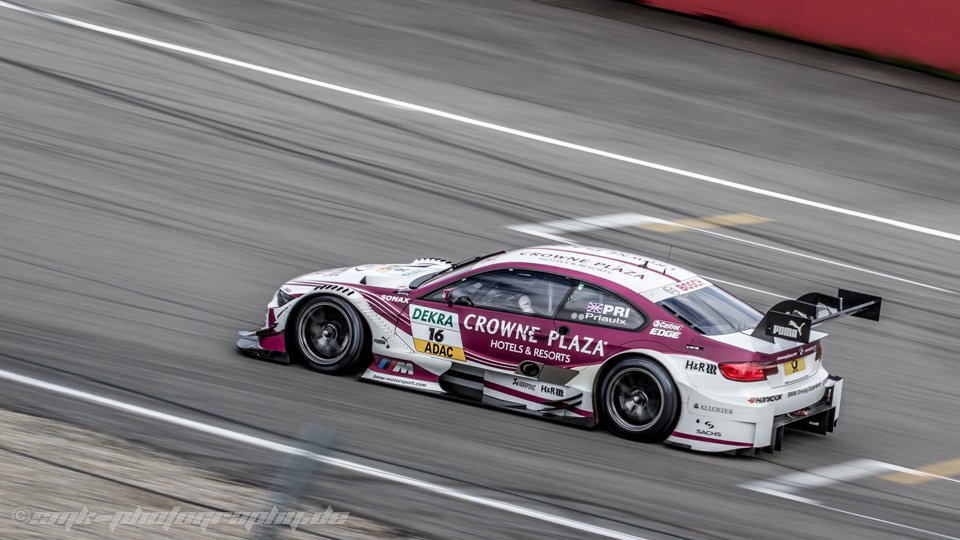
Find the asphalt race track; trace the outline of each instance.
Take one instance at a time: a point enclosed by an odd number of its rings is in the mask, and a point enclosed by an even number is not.
[[[960,484],[943,478],[909,485],[870,475],[801,492],[816,505],[743,488],[742,484],[863,459],[912,468],[960,458],[960,305],[960,87],[949,81],[606,0],[355,1],[23,0],[34,8],[308,78],[927,229],[917,230],[718,184],[497,131],[267,73],[108,35],[4,8],[0,18],[0,369],[293,445],[310,425],[335,430],[337,456],[641,538],[960,538]],[[406,262],[419,255],[453,258],[546,242],[507,225],[624,213],[678,220],[747,213],[767,221],[669,233],[633,227],[572,232],[569,239],[663,257],[713,278],[758,289],[729,288],[764,310],[780,296],[849,288],[884,297],[881,323],[847,319],[831,326],[825,363],[846,382],[840,426],[830,437],[788,433],[783,452],[754,459],[703,455],[662,446],[630,443],[601,430],[585,430],[243,357],[234,352],[235,331],[259,326],[267,299],[284,280],[310,270],[368,262]],[[312,488],[317,499],[427,538],[593,538],[584,531],[346,471],[328,468]],[[0,406],[74,422],[173,451],[242,481],[268,484],[284,458],[275,453],[1,380]]]

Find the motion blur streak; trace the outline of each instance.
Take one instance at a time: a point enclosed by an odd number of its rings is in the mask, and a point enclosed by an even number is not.
[[[604,537],[620,540],[646,540],[640,537],[505,502],[466,493],[454,489],[342,459],[320,455],[299,448],[158,411],[48,382],[0,369],[0,378],[22,384],[65,395],[82,400],[224,438],[286,454],[306,457],[339,468],[412,487],[444,496],[555,524],[572,529]]]
[[[879,523],[893,526],[920,533],[950,540],[960,540],[960,538],[939,533],[879,518],[854,512],[831,507],[821,503],[813,503],[814,506],[827,510]]]
[[[401,107],[458,122],[565,148],[722,186],[793,203],[896,227],[911,231],[960,242],[960,234],[952,233],[871,214],[744,184],[610,152],[459,115],[318,80],[154,39],[8,3],[0,0],[0,7],[20,11],[61,23],[139,43],[263,73],[390,105]]]
[[[661,224],[680,230],[687,230],[709,235],[729,241],[741,243],[798,257],[873,275],[911,285],[951,294],[960,294],[960,292],[893,275],[833,260],[746,239],[722,233],[679,221],[672,221],[635,214],[620,214],[612,216],[600,216],[542,223],[523,224],[506,226],[509,229],[558,242],[570,244],[576,243],[566,238],[552,233],[559,232],[579,232],[601,229],[614,229],[627,226],[636,226],[642,224]]]

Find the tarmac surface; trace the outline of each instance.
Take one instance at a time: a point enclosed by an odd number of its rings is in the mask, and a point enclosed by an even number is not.
[[[242,537],[265,538],[265,523],[277,524],[269,529],[275,539],[314,537],[358,540],[411,539],[410,531],[387,528],[355,515],[345,515],[323,501],[306,499],[293,500],[282,494],[283,481],[265,485],[245,483],[199,468],[188,458],[172,456],[118,437],[106,435],[68,423],[0,409],[0,426],[4,435],[0,473],[0,505],[8,511],[0,523],[0,537],[14,539],[98,539],[115,537],[133,540],[170,537],[186,540],[218,540]],[[303,463],[292,459],[276,479],[304,467]],[[66,513],[53,516],[53,510]]]
[[[311,426],[334,430],[336,456],[642,538],[950,538],[960,536],[960,484],[948,477],[907,484],[872,474],[803,491],[812,504],[745,489],[742,484],[863,459],[913,468],[960,458],[959,325],[960,206],[960,85],[927,76],[615,1],[328,1],[30,0],[32,8],[321,81],[843,209],[839,212],[538,141],[182,52],[163,49],[8,9],[0,13],[0,369],[294,445]],[[602,430],[587,430],[242,357],[234,352],[235,331],[259,326],[267,300],[281,282],[310,270],[370,262],[405,262],[422,255],[451,259],[546,242],[507,225],[626,213],[676,220],[747,214],[764,220],[674,233],[632,227],[572,233],[569,239],[661,257],[729,284],[730,289],[763,310],[783,296],[848,287],[884,297],[880,323],[849,319],[833,324],[825,348],[825,367],[846,378],[839,430],[828,437],[788,433],[783,452],[756,459],[706,455],[621,440]],[[339,510],[426,538],[585,538],[582,531],[343,470],[323,469],[310,488]],[[173,453],[207,470],[255,485],[269,483],[285,460],[273,452],[1,380],[0,406],[48,417]],[[855,211],[915,225],[914,230],[865,218]]]

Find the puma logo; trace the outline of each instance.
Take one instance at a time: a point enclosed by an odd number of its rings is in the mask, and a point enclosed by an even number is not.
[[[804,328],[807,324],[806,322],[802,323],[798,323],[793,320],[789,320],[785,326],[774,324],[772,330],[772,335],[796,339],[800,337]]]

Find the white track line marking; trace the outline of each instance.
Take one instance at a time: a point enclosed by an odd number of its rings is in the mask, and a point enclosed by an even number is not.
[[[576,245],[577,242],[561,236],[548,232],[536,226],[539,224],[522,224],[520,225],[512,225],[504,227],[512,230],[526,234],[543,238],[556,242],[569,245]]]
[[[825,203],[736,182],[606,151],[456,114],[326,82],[159,40],[9,3],[0,0],[0,7],[25,13],[49,20],[121,39],[258,72],[397,107],[430,115],[452,121],[601,157],[754,194],[891,226],[915,232],[960,242],[960,235]]]
[[[506,228],[527,234],[546,238],[563,243],[574,244],[575,242],[553,233],[570,232],[583,232],[601,229],[613,229],[652,224],[668,224],[670,223],[660,219],[634,213],[617,214],[560,220],[546,222],[511,225]]]
[[[923,477],[948,481],[958,483],[960,483],[960,479],[949,477],[915,469],[893,465],[891,465],[889,469],[899,472]]]
[[[818,468],[791,473],[766,480],[744,484],[740,486],[746,489],[768,493],[792,493],[805,489],[811,489],[878,475],[884,472],[901,469],[900,467],[870,459],[861,459]]]
[[[897,527],[949,540],[960,540],[960,538],[923,529],[904,524],[828,506],[818,501],[798,495],[794,492],[806,489],[812,489],[851,481],[856,479],[874,476],[884,472],[893,471],[925,474],[918,471],[900,466],[869,459],[861,459],[784,475],[767,480],[741,484],[742,488],[813,506],[835,512]]]
[[[904,278],[833,260],[783,248],[749,240],[709,230],[697,228],[690,228],[701,233],[723,238],[735,242],[742,243],[775,251],[847,269],[853,270],[888,279],[940,292],[955,294],[960,294],[960,292]]]
[[[141,416],[176,425],[208,434],[281,453],[301,456],[354,472],[401,484],[448,497],[559,525],[568,528],[604,537],[622,540],[646,540],[643,538],[514,504],[471,494],[448,487],[342,459],[319,455],[303,449],[235,431],[120,401],[0,369],[0,378]]]
[[[724,280],[700,274],[706,279],[712,282],[719,283],[763,294],[782,299],[792,299],[792,297],[760,289],[737,283]]]
[[[846,263],[737,237],[714,231],[654,217],[628,213],[605,216],[598,216],[556,221],[510,225],[505,228],[519,232],[572,245],[577,243],[556,233],[565,232],[583,232],[605,228],[610,229],[656,223],[678,227],[724,239],[729,241],[741,243],[864,273],[944,293],[960,294],[960,292],[857,266]],[[728,283],[735,286],[741,285]]]
[[[821,503],[814,503],[813,505],[820,508],[843,514],[893,526],[949,540],[960,540],[960,538],[923,529],[875,517],[827,506]]]

